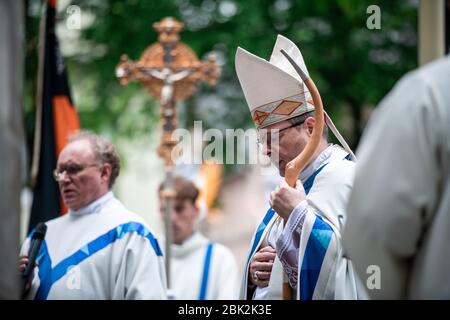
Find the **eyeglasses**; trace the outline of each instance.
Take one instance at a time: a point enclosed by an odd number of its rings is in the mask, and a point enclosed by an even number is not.
[[[89,167],[94,167],[100,165],[98,163],[94,163],[96,164],[82,165],[72,164],[58,168],[53,171],[53,176],[56,181],[58,181],[62,180],[63,174],[65,173],[70,177],[72,177],[78,174],[85,169]]]
[[[279,141],[278,142],[282,139],[281,138],[280,134],[284,131],[289,129],[300,125],[304,123],[302,122],[300,123],[294,124],[284,128],[280,129],[272,129],[266,130],[268,129],[262,129],[258,131],[257,143],[259,148],[262,150],[265,146],[270,146],[271,144],[272,136],[279,138],[275,140]]]

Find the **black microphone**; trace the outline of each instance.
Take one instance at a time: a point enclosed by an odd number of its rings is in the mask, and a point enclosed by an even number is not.
[[[29,261],[22,274],[22,289],[23,297],[26,293],[26,286],[29,281],[34,269],[36,260],[43,240],[47,231],[47,227],[45,223],[39,223],[36,227],[32,237],[30,243],[28,254]]]

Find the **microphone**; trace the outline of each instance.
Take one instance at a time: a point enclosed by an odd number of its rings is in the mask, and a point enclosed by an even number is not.
[[[34,269],[35,264],[41,245],[47,231],[47,227],[45,223],[39,223],[36,227],[30,242],[30,248],[29,246],[28,257],[29,261],[25,269],[22,274],[22,289],[23,297],[26,292],[26,286],[29,281]]]

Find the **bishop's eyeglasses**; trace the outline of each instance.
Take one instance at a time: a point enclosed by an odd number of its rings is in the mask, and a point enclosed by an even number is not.
[[[270,146],[272,142],[272,138],[275,138],[275,143],[279,142],[280,141],[282,136],[281,135],[282,132],[294,127],[301,125],[303,122],[295,124],[293,124],[281,129],[264,129],[258,130],[257,139],[257,143],[260,150],[263,150],[264,146]]]

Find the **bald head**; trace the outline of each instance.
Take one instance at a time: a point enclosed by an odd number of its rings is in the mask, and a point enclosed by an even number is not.
[[[57,166],[57,171],[59,174],[59,186],[63,200],[70,209],[77,210],[87,205],[96,200],[108,192],[110,188],[112,179],[112,165],[104,161],[89,138],[84,138],[80,136],[75,136],[75,139],[71,139],[61,152],[58,159]]]

